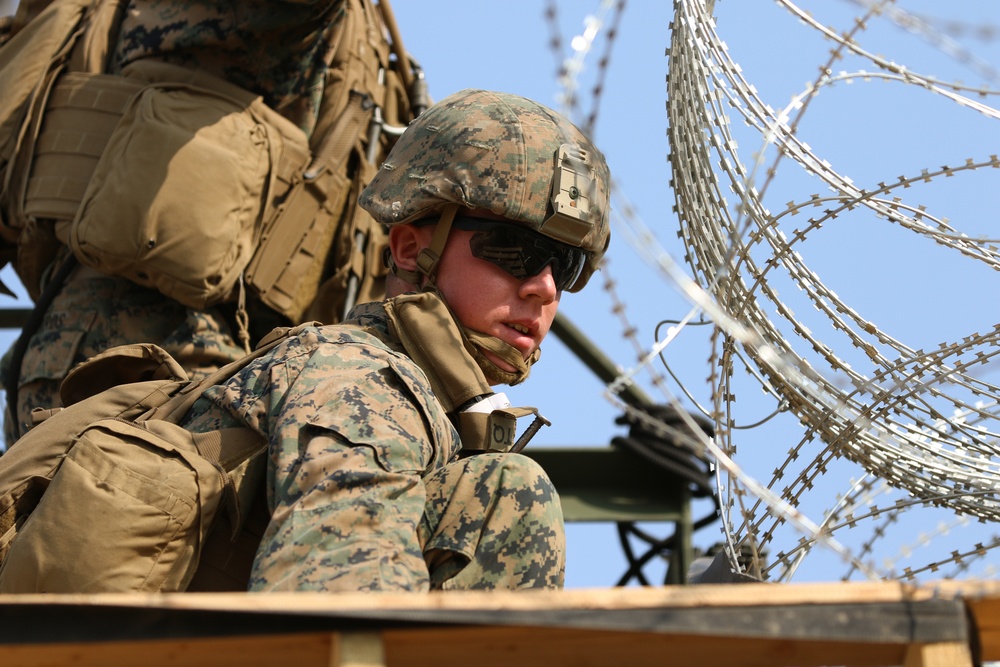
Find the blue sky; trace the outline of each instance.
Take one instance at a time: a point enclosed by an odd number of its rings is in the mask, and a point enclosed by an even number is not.
[[[470,86],[524,95],[560,110],[563,90],[556,75],[562,60],[573,57],[574,39],[584,34],[588,15],[604,19],[578,78],[579,109],[565,111],[580,123],[594,109],[592,89],[604,72],[593,138],[605,154],[620,190],[615,202],[621,215],[628,203],[662,247],[690,275],[685,263],[668,161],[666,86],[672,3],[664,0],[634,0],[625,4],[609,53],[606,51],[608,25],[616,16],[612,2],[509,0],[496,4],[476,0],[395,0],[393,7],[406,46],[423,67],[434,100]],[[917,349],[984,331],[996,325],[996,272],[864,216],[838,218],[803,252],[810,268],[839,295],[883,329]],[[798,135],[840,172],[866,184],[999,152],[997,122],[957,108],[914,87],[871,81],[839,84],[822,93],[804,116]],[[622,332],[632,326],[643,353],[653,346],[659,322],[682,318],[692,306],[663,272],[627,241],[628,233],[615,227],[606,268],[579,294],[566,294],[561,310],[623,368],[634,368],[641,351]],[[770,106],[781,108],[815,79],[831,45],[772,0],[717,0],[717,28],[744,74]],[[933,23],[948,40],[934,45],[886,20],[873,21],[858,39],[871,50],[914,70],[999,87],[998,78],[967,57],[953,57],[941,50],[950,42],[1000,67],[1000,7],[980,0],[897,3],[913,12],[947,21]],[[624,430],[613,422],[620,411],[605,396],[604,387],[557,339],[544,344],[542,359],[525,385],[507,392],[515,403],[536,406],[554,425],[541,431],[533,445],[605,445]],[[946,216],[969,235],[988,234],[1000,201],[996,169],[940,179],[904,194]],[[667,380],[666,388],[690,407],[694,401],[707,404],[714,367],[708,327],[686,327],[663,352],[664,360],[640,371],[635,378],[657,400],[668,400],[649,384],[650,371],[665,374],[665,362],[677,378]],[[625,567],[613,525],[569,525],[567,586],[588,587],[613,585]],[[783,462],[803,430],[791,415],[781,415],[761,427],[739,430],[735,460],[752,477],[769,482],[771,471]],[[897,532],[874,545],[888,572],[904,566],[905,554],[951,515],[931,512],[915,514],[897,523]],[[768,194],[767,206],[805,200],[826,187],[794,166],[784,166]],[[857,473],[856,465],[833,469],[805,497],[801,507],[816,522]],[[753,424],[777,407],[747,372],[739,376],[734,416],[740,424]],[[839,32],[853,27],[861,3],[847,0],[800,2]],[[814,549],[799,569],[794,580],[836,580],[846,567],[834,553]],[[732,117],[738,156],[748,166],[761,149],[761,137]],[[992,526],[980,529],[987,537],[958,538],[950,534],[933,538],[934,546],[947,552],[972,540],[985,539],[992,535]],[[789,283],[780,292],[806,321],[811,308]],[[722,539],[718,523],[694,537],[698,546],[707,546]],[[560,50],[554,51],[546,7],[556,5]],[[788,527],[775,539],[774,549],[794,545],[800,534]],[[856,353],[833,333],[821,332],[845,359]],[[6,347],[13,336],[1,331],[0,346]],[[860,550],[868,531],[850,548]],[[841,63],[848,70],[863,66],[852,62]],[[653,532],[670,532],[666,527],[650,527]]]

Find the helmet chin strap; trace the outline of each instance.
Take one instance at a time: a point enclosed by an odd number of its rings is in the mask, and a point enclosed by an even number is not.
[[[416,258],[417,270],[413,271],[401,268],[387,251],[386,256],[386,262],[391,272],[401,279],[413,285],[420,286],[422,282],[422,277],[426,276],[431,285],[435,285],[436,271],[455,217],[461,206],[455,204],[449,204],[442,211],[430,243],[428,247],[422,249]]]
[[[431,285],[435,285],[437,268],[451,230],[453,221],[460,207],[456,204],[450,204],[443,209],[437,223],[429,246],[421,250],[416,260],[418,271],[427,277]]]

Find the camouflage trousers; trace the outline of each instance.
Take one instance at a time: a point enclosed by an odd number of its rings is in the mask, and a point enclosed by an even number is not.
[[[343,493],[344,498],[329,497],[312,510],[291,513],[271,523],[258,552],[249,590],[406,591],[496,589],[561,588],[564,582],[565,538],[561,507],[556,492],[544,471],[532,459],[516,454],[482,454],[450,462],[423,477],[380,472],[369,447],[348,448],[356,463],[382,480],[359,493]]]
[[[31,337],[20,368],[16,419],[11,417],[9,406],[5,408],[4,427],[5,443],[9,446],[30,427],[30,413],[33,408],[51,408],[60,406],[59,389],[61,382],[74,365],[113,346],[141,342],[155,343],[170,353],[193,378],[200,378],[224,364],[245,354],[243,348],[235,343],[226,319],[218,309],[203,311],[193,310],[168,299],[152,289],[141,287],[125,279],[105,276],[80,266],[72,274],[45,314],[42,324]],[[0,363],[5,378],[11,355],[9,350]]]

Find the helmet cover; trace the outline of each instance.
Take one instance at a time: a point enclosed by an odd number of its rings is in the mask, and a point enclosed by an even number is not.
[[[396,143],[379,170],[359,197],[360,205],[385,226],[415,222],[435,215],[451,204],[488,211],[587,252],[586,267],[569,291],[580,291],[597,267],[609,243],[609,172],[604,156],[578,128],[554,111],[531,100],[513,94],[467,89],[446,97],[416,118]]]

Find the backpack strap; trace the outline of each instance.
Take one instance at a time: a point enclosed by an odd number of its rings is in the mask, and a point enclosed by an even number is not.
[[[230,531],[229,538],[234,540],[244,524],[246,511],[252,501],[246,500],[242,502],[239,487],[231,473],[242,464],[254,458],[268,448],[268,440],[255,430],[245,426],[222,429],[199,433],[190,432],[192,442],[201,456],[214,465],[221,474],[224,481],[225,492],[222,498],[223,508],[229,520]]]
[[[203,457],[218,465],[226,473],[251,456],[259,449],[267,445],[261,443],[262,438],[258,432],[246,427],[237,427],[192,434],[193,441],[199,452]]]

